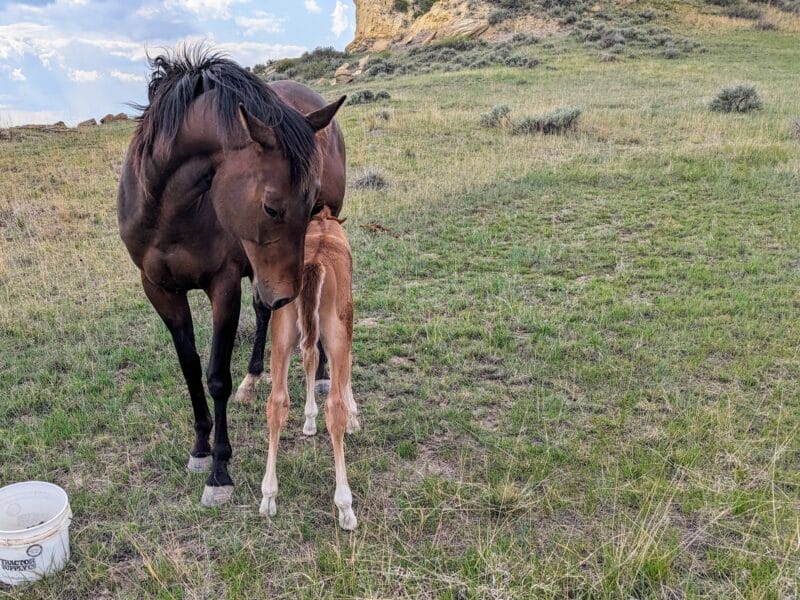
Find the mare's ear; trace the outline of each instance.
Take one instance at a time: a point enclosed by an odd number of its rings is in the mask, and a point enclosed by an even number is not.
[[[250,140],[259,144],[267,148],[273,148],[277,147],[277,141],[274,133],[271,127],[270,127],[248,112],[241,102],[238,107],[238,112],[239,120],[247,136]]]
[[[347,98],[347,96],[343,95],[336,101],[318,110],[306,115],[307,120],[314,130],[316,132],[328,126],[338,110]]]

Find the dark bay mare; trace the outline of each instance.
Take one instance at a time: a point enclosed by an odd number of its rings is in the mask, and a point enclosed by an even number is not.
[[[267,326],[271,312],[292,301],[301,290],[305,232],[311,216],[327,205],[335,215],[341,209],[345,187],[345,152],[342,132],[333,118],[345,97],[330,105],[309,88],[294,82],[282,81],[269,85],[235,63],[196,45],[152,60],[148,96],[122,168],[118,196],[118,218],[121,237],[139,270],[145,293],[171,333],[192,402],[196,436],[187,467],[194,472],[209,472],[201,503],[214,506],[229,501],[234,487],[227,466],[232,454],[227,428],[227,403],[232,390],[230,363],[240,313],[242,277],[253,279],[256,337],[248,375],[252,384],[261,374]],[[207,388],[214,401],[214,421],[206,401],[187,294],[192,289],[203,289],[211,302],[213,327],[212,347],[207,372]],[[214,423],[213,451],[208,440]]]

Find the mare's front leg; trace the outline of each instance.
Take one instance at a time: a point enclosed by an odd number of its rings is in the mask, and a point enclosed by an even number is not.
[[[205,506],[215,506],[226,503],[231,497],[233,492],[233,482],[228,473],[228,463],[232,455],[227,428],[227,403],[232,390],[230,366],[232,352],[239,319],[241,296],[241,286],[239,274],[234,273],[214,280],[207,291],[212,307],[213,332],[211,353],[207,374],[207,384],[209,392],[214,401],[215,427],[212,470],[207,479],[201,502]]]
[[[246,403],[253,402],[256,398],[256,386],[263,376],[263,359],[267,332],[271,311],[253,293],[253,307],[256,318],[256,329],[254,343],[247,374],[239,386],[236,395],[236,400]]]
[[[203,389],[200,359],[196,350],[192,318],[186,294],[167,291],[151,283],[142,272],[142,282],[145,293],[153,306],[164,322],[171,334],[192,403],[195,423],[195,442],[191,451],[187,467],[191,472],[206,472],[210,470],[212,462],[209,435],[213,425]]]

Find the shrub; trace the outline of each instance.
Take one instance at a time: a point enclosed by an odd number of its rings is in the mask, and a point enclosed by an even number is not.
[[[680,57],[681,53],[679,49],[673,45],[668,45],[663,48],[662,52],[662,56],[667,59],[674,59]]]
[[[791,126],[792,135],[797,139],[800,139],[800,116],[799,116],[792,119]]]
[[[574,129],[577,125],[581,110],[579,107],[563,107],[553,111],[539,115],[522,119],[513,123],[511,131],[515,134],[529,134],[533,133],[554,134],[560,134]]]
[[[388,187],[388,183],[381,172],[372,168],[367,168],[358,176],[352,181],[352,186],[356,189],[362,189],[381,190]]]
[[[717,96],[709,105],[710,110],[720,112],[748,112],[762,108],[762,101],[755,87],[746,85],[740,85],[736,86],[728,86],[721,89]]]
[[[507,19],[511,16],[511,12],[507,9],[500,8],[494,10],[489,14],[488,19],[489,24],[494,25],[499,23]]]
[[[763,18],[761,18],[753,24],[753,29],[760,31],[773,31],[778,30],[777,24],[773,22]]]
[[[506,66],[517,67],[532,68],[536,66],[540,63],[539,59],[521,56],[509,56],[502,61]]]
[[[758,19],[762,16],[762,12],[760,8],[744,3],[739,3],[728,7],[724,12],[725,15],[729,17],[748,19],[754,20]]]
[[[481,114],[480,121],[481,127],[488,128],[497,128],[509,123],[510,108],[506,105],[496,105],[487,113]]]
[[[385,90],[379,91],[376,93],[368,89],[353,93],[349,98],[347,102],[348,105],[352,105],[365,104],[391,98],[390,94]]]
[[[397,12],[407,12],[408,8],[409,8],[409,4],[408,0],[395,0],[394,2],[393,9]]]

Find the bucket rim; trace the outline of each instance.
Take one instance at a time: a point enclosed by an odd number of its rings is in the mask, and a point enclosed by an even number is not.
[[[33,535],[42,530],[48,529],[63,519],[66,514],[71,512],[68,495],[64,489],[57,485],[49,482],[33,480],[14,483],[0,487],[0,494],[12,488],[21,487],[32,484],[43,485],[50,488],[59,493],[63,501],[62,505],[56,514],[51,518],[44,522],[32,527],[21,529],[5,530],[0,528],[0,538],[8,535],[17,536],[21,534]]]

